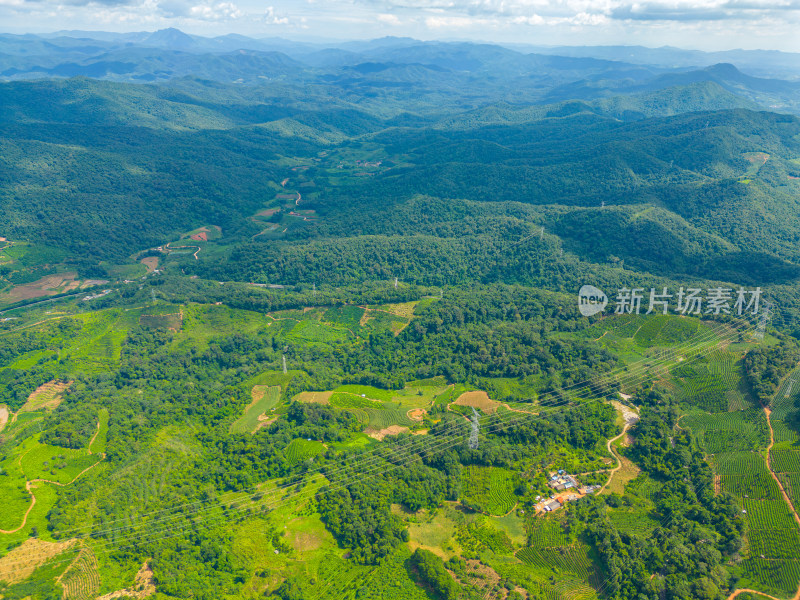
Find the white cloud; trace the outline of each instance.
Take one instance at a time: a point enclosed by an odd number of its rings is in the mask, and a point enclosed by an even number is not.
[[[394,26],[398,26],[402,24],[400,18],[393,14],[383,13],[377,15],[377,19],[382,22],[386,24]]]
[[[435,29],[460,29],[473,27],[479,25],[485,25],[489,23],[488,19],[477,18],[466,16],[433,16],[425,18],[425,24],[428,28]]]
[[[269,24],[276,25],[289,24],[289,18],[284,15],[277,15],[274,6],[268,6],[263,16],[263,21]]]
[[[232,19],[236,19],[242,16],[243,12],[234,4],[230,2],[220,2],[216,3],[208,3],[192,6],[187,13],[189,17],[196,19],[208,21],[223,21]]]

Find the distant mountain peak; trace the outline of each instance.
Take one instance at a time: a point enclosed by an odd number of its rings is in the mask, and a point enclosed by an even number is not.
[[[147,37],[144,41],[144,44],[170,48],[183,48],[192,47],[197,44],[196,40],[191,36],[175,28],[168,28],[156,31]]]
[[[737,78],[743,75],[736,66],[730,63],[718,63],[704,69],[708,72],[718,76],[729,78]]]

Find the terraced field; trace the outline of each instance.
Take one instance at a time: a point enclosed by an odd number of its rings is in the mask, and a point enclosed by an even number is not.
[[[98,572],[98,564],[94,554],[89,548],[83,548],[75,559],[58,579],[64,591],[64,599],[69,600],[96,600],[100,587],[100,578]]]
[[[503,515],[513,508],[517,501],[513,491],[512,472],[502,468],[490,467],[468,466],[462,472],[462,500],[493,515]]]
[[[312,440],[296,439],[289,444],[286,450],[287,459],[292,464],[296,464],[302,462],[308,458],[312,458],[325,450],[324,445],[320,442]]]
[[[529,545],[516,553],[517,558],[540,573],[552,575],[554,571],[560,574],[555,586],[547,591],[548,597],[563,599],[570,598],[596,598],[595,588],[601,585],[599,575],[594,567],[589,554],[589,547],[581,542],[570,539],[558,518],[548,516],[535,518],[529,537]]]
[[[367,426],[372,429],[383,429],[395,425],[410,427],[416,423],[408,418],[406,409],[397,406],[397,408],[385,408],[381,409],[373,408],[365,408],[364,411],[368,416]]]

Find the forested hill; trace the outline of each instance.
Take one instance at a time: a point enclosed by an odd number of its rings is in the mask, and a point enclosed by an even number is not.
[[[414,236],[432,236],[462,245],[457,240],[520,240],[544,227],[549,237],[587,261],[666,275],[688,274],[752,283],[793,281],[800,256],[797,246],[800,120],[787,115],[738,109],[671,115],[682,107],[728,101],[733,97],[710,84],[588,103],[570,102],[525,108],[496,105],[440,119],[377,115],[335,99],[330,107],[291,104],[278,109],[276,97],[259,104],[253,93],[218,87],[204,99],[198,88],[180,93],[176,89],[82,80],[2,84],[0,218],[5,236],[57,247],[83,267],[105,260],[115,262],[209,223],[219,226],[238,258],[269,247],[268,256],[285,244],[302,253],[300,242],[314,237],[319,248],[345,246],[360,235],[401,236],[410,249],[427,242]],[[302,208],[316,211],[320,218],[286,220],[283,235],[258,235],[265,227],[252,215],[281,205],[280,193],[301,190]],[[293,284],[314,274],[288,265],[280,271],[266,264],[231,262],[216,274],[228,278],[246,277]],[[444,281],[424,268],[412,278],[423,284]],[[381,165],[358,170],[355,162],[372,158]]]

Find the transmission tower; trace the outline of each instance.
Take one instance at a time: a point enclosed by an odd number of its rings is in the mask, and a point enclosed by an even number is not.
[[[773,303],[764,299],[761,303],[761,310],[758,322],[754,336],[758,341],[763,341],[765,334],[767,324],[770,320],[773,307]]]
[[[473,406],[473,415],[471,421],[471,430],[468,445],[469,449],[478,449],[479,445],[479,416],[477,412]]]
[[[398,279],[399,278],[395,277],[394,282],[394,288],[397,289],[398,285]]]

